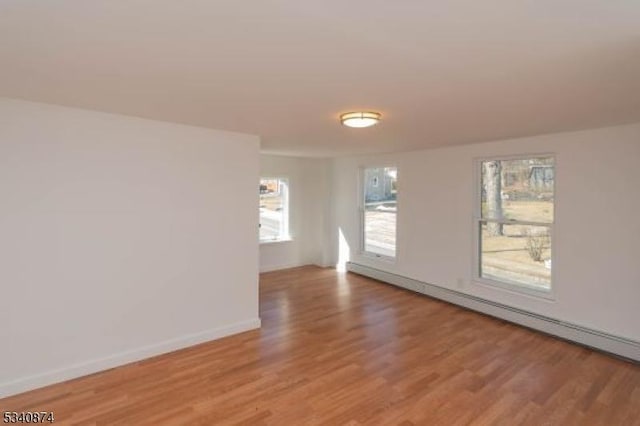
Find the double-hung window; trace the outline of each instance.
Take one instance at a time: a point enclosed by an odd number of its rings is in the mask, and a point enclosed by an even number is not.
[[[502,159],[498,158],[484,159],[477,162],[478,183],[475,220],[478,239],[477,250],[476,277],[478,281],[496,285],[523,292],[549,297],[552,287],[552,256],[554,212],[555,163],[553,155],[542,155]]]
[[[364,254],[370,255],[381,258],[395,258],[396,254],[397,195],[397,167],[375,167],[363,169],[361,176],[362,188],[361,196],[362,244],[362,250]]]
[[[290,239],[289,230],[289,184],[287,178],[275,177],[273,178],[261,178],[259,189],[260,231],[259,233],[261,242],[266,242],[281,241]]]

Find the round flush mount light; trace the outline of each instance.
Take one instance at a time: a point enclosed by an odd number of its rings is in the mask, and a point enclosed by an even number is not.
[[[358,128],[370,127],[376,124],[380,121],[381,114],[376,112],[348,112],[340,115],[340,120],[342,124],[349,127]]]

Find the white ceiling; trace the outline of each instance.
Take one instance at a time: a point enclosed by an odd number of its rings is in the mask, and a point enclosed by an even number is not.
[[[636,0],[347,0],[253,0],[0,0],[0,95],[261,135],[265,151],[316,156],[408,150],[586,128],[640,121],[640,1]],[[347,129],[338,124],[339,113],[363,108],[383,112],[383,122],[370,129]]]

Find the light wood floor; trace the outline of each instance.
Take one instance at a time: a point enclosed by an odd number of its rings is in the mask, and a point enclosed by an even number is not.
[[[1,400],[0,410],[54,410],[57,424],[116,424],[137,425],[188,424],[361,425],[473,424],[534,425],[640,425],[640,366],[491,318],[357,276],[313,267],[305,267],[261,275],[261,310],[263,328],[72,381]]]

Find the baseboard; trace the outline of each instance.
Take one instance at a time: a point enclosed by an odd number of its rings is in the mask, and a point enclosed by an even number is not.
[[[0,383],[0,398],[9,396],[57,383],[84,376],[170,352],[198,344],[254,329],[260,328],[261,322],[259,318],[255,318],[226,326],[187,335],[123,352],[50,371],[22,378],[8,382]]]
[[[350,262],[346,264],[348,271],[394,285],[472,310],[479,312],[565,339],[635,361],[640,361],[640,342],[593,329],[548,317],[453,290],[409,278],[363,265]]]
[[[278,265],[274,265],[260,266],[259,271],[261,273],[271,272],[274,271],[294,268],[307,265],[307,263],[290,263],[288,264]]]

